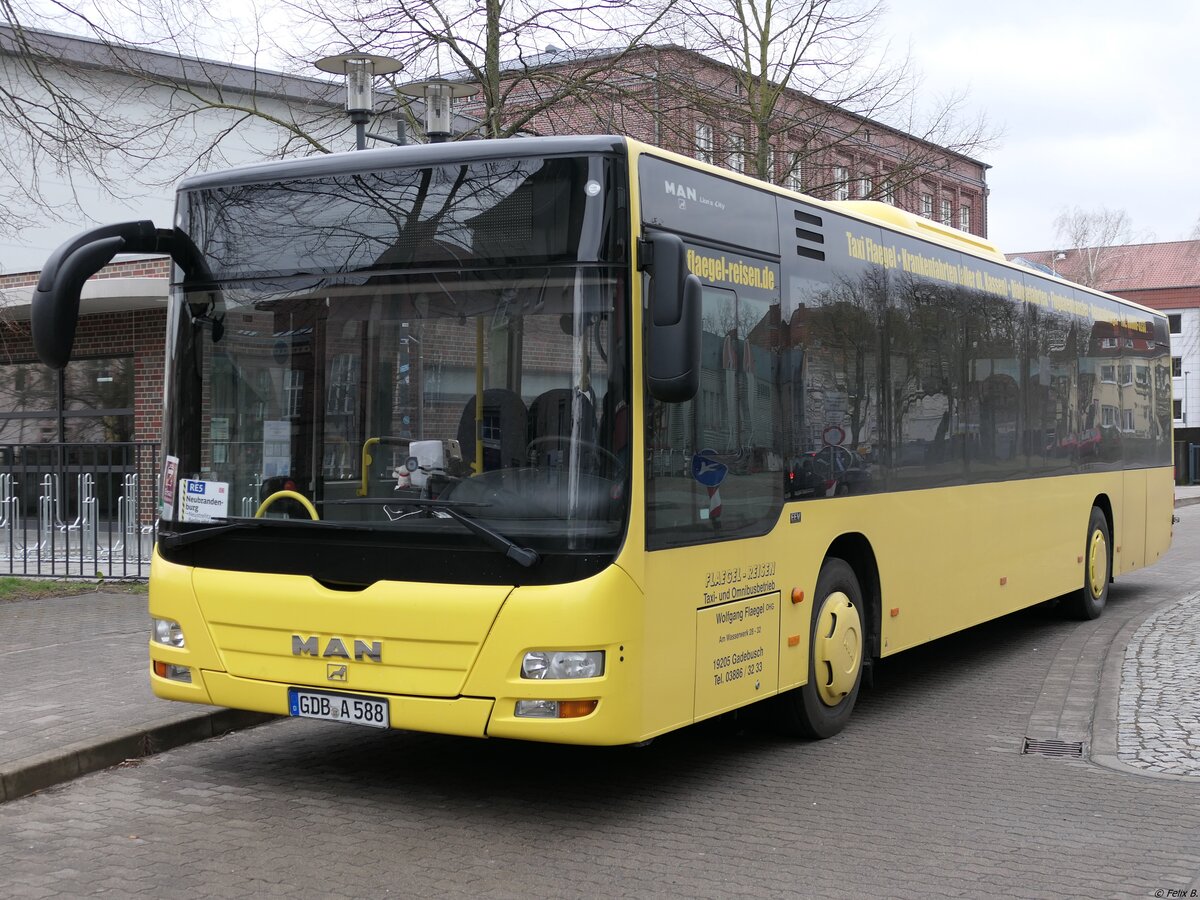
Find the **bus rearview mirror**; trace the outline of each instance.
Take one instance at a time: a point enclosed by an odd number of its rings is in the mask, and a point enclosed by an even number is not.
[[[698,391],[700,368],[702,287],[699,278],[688,270],[684,243],[676,234],[652,233],[641,245],[642,268],[650,273],[646,322],[646,377],[651,396],[662,402],[677,403],[690,401]]]
[[[120,253],[175,253],[174,231],[156,229],[152,222],[144,220],[99,227],[79,234],[58,247],[48,258],[41,271],[31,304],[31,326],[34,349],[39,359],[50,368],[62,370],[70,359],[77,324],[81,294],[85,282]]]

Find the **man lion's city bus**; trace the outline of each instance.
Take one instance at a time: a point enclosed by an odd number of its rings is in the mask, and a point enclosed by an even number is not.
[[[69,359],[82,282],[119,253],[169,253],[175,262],[169,307],[160,524],[150,579],[150,683],[163,698],[388,728],[581,744],[631,744],[751,704],[782,731],[823,738],[843,729],[873,661],[1051,598],[1083,619],[1101,614],[1112,578],[1158,560],[1172,540],[1171,368],[1166,320],[1155,312],[1008,262],[987,242],[876,202],[825,203],[617,136],[441,143],[255,165],[183,180],[173,229],[137,222],[95,229],[62,246],[46,264],[33,303],[34,338],[43,362],[61,368]]]

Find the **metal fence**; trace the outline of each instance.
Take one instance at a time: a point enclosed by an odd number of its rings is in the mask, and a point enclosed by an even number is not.
[[[158,517],[158,445],[146,443],[46,444],[0,445],[0,574],[70,578],[147,579]]]

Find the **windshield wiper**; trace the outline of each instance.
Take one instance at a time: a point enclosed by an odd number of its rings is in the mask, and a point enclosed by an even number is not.
[[[241,530],[254,530],[266,524],[277,525],[293,525],[337,530],[368,531],[374,530],[371,526],[315,520],[260,519],[256,518],[229,522],[186,532],[168,532],[159,534],[158,539],[166,548],[174,548],[206,540],[219,535]],[[454,519],[495,549],[504,553],[506,557],[525,567],[530,567],[540,562],[540,556],[535,550],[517,545],[514,541],[458,511],[452,501],[426,501],[419,503],[432,512]],[[462,506],[483,506],[488,504],[463,503]]]
[[[207,527],[185,532],[167,532],[158,534],[158,542],[168,548],[172,548],[206,540],[211,537],[238,530],[259,528],[263,520],[256,519],[251,521],[242,521]]]
[[[428,508],[435,513],[441,513],[457,521],[494,548],[504,553],[506,557],[525,567],[531,567],[540,561],[540,555],[532,548],[521,547],[504,535],[461,513],[453,506],[442,503],[428,504]]]
[[[274,526],[283,525],[293,525],[307,527],[319,527],[324,529],[362,531],[371,530],[370,528],[355,524],[306,519],[254,518],[229,522],[185,532],[167,532],[158,534],[158,541],[169,549],[203,541],[219,535],[241,530],[255,530],[267,524]]]

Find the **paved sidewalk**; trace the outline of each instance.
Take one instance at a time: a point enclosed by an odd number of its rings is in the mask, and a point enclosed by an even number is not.
[[[1175,491],[1175,507],[1191,505],[1200,503],[1200,485],[1190,485],[1186,486],[1176,486]]]
[[[147,673],[149,622],[144,595],[94,592],[76,596],[0,603],[0,803],[87,773],[267,720],[262,714],[163,701],[152,696]],[[1129,765],[1188,777],[1200,771],[1200,727],[1196,702],[1147,689],[1154,661],[1170,660],[1170,681],[1191,686],[1200,680],[1200,657],[1194,637],[1200,627],[1200,609],[1194,597],[1165,604],[1135,631],[1113,614],[1080,626],[1075,639],[1079,649],[1060,690],[1048,692],[1031,722],[1031,736],[1081,740],[1093,720],[1102,666],[1110,656],[1125,661],[1119,722],[1121,733],[1120,759]],[[1176,488],[1176,507],[1200,503],[1200,485]],[[1183,718],[1182,745],[1175,741],[1179,728],[1163,718]],[[1163,757],[1159,739],[1173,740],[1173,755]],[[1142,671],[1128,661],[1127,649],[1145,660]],[[1162,704],[1177,703],[1172,712]]]
[[[0,803],[93,771],[265,720],[258,714],[168,702],[154,698],[147,681],[149,621],[143,594],[93,592],[78,596],[0,602]]]

